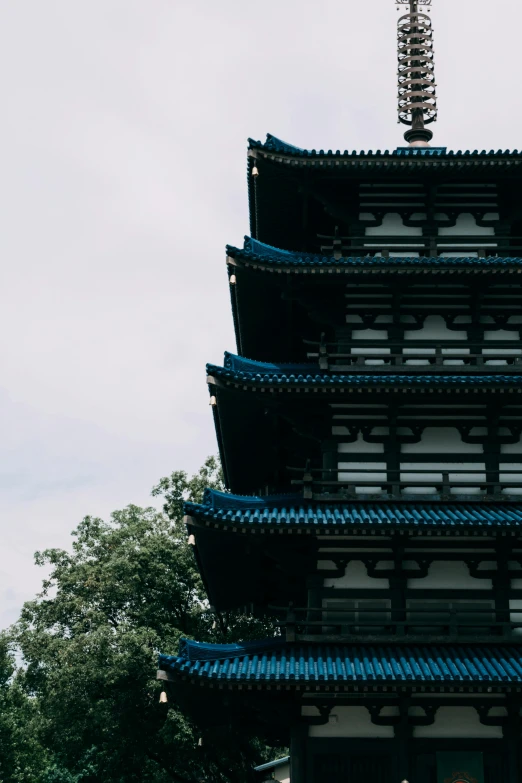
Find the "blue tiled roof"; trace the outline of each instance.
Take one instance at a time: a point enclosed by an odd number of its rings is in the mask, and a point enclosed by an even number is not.
[[[519,529],[522,525],[522,504],[486,503],[430,503],[413,501],[402,503],[350,503],[324,504],[304,503],[302,496],[297,494],[267,497],[254,497],[238,496],[206,489],[203,504],[185,503],[185,513],[196,518],[222,524],[224,526],[239,526],[252,530],[267,527],[287,530],[307,528],[320,533],[326,528],[346,530],[363,527],[382,531],[400,528],[413,529],[450,529],[456,532],[463,529]]]
[[[472,375],[460,376],[456,374],[441,375],[375,374],[348,374],[320,371],[317,364],[280,364],[259,362],[234,355],[226,352],[223,367],[207,363],[207,375],[235,382],[247,382],[262,386],[340,386],[365,387],[369,388],[377,386],[390,387],[424,387],[428,386],[465,387],[479,386],[483,387],[522,386],[522,375]]]
[[[379,645],[310,645],[288,644],[279,639],[263,640],[258,649],[252,642],[245,650],[240,644],[233,650],[234,645],[203,645],[201,658],[198,654],[198,643],[190,642],[189,653],[183,641],[178,656],[160,655],[159,669],[201,680],[218,680],[232,682],[282,682],[286,683],[317,682],[390,684],[395,683],[425,684],[463,683],[469,685],[492,683],[510,685],[522,683],[522,647],[506,645],[439,645],[435,646]]]
[[[258,766],[254,768],[256,772],[259,772],[276,768],[285,764],[289,763],[290,759],[290,756],[285,756],[285,757],[263,764]]]
[[[327,267],[371,267],[396,268],[437,267],[490,269],[522,266],[522,258],[493,256],[485,258],[469,257],[454,258],[434,257],[393,257],[387,258],[370,256],[362,257],[345,257],[337,259],[332,256],[304,255],[299,252],[289,251],[276,248],[247,236],[244,239],[244,245],[242,249],[227,244],[227,255],[238,260],[281,268],[282,267],[316,267],[320,268]]]
[[[268,133],[265,142],[252,139],[248,140],[250,148],[302,158],[341,157],[345,158],[372,157],[376,158],[380,157],[439,158],[475,158],[508,157],[513,158],[522,157],[522,153],[517,150],[463,151],[448,151],[446,147],[431,147],[425,148],[399,147],[392,151],[384,150],[370,151],[328,150],[306,150],[285,142]]]

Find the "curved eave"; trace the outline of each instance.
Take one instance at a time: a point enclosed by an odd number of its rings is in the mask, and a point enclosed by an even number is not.
[[[257,506],[248,507],[249,497],[237,497],[237,505],[234,509],[234,496],[231,494],[227,509],[203,504],[185,503],[185,520],[190,532],[195,534],[196,538],[209,530],[225,533],[259,535],[265,534],[326,536],[333,535],[371,535],[388,536],[399,530],[418,536],[477,536],[518,535],[522,526],[522,503],[513,503],[508,505],[485,501],[478,503],[432,503],[416,500],[400,503],[375,504],[368,501],[356,503],[333,503],[313,504],[295,496],[285,499],[256,498]]]
[[[522,393],[522,375],[435,375],[421,375],[393,374],[386,375],[317,373],[315,366],[290,372],[289,374],[260,369],[256,372],[238,371],[210,364],[207,367],[207,381],[212,390],[213,386],[231,386],[241,390],[262,391],[271,393],[288,392],[334,392],[351,393],[364,390],[368,391],[401,392],[407,390],[430,393],[447,389],[457,393],[484,392],[495,390],[508,393]]]
[[[225,366],[207,365],[209,391],[219,449],[227,488],[241,494],[250,494],[267,485],[282,488],[282,478],[273,465],[273,438],[269,424],[275,422],[273,418],[266,418],[268,409],[275,411],[283,404],[292,405],[296,402],[324,414],[325,406],[335,403],[372,400],[385,403],[401,395],[401,403],[412,403],[425,400],[430,394],[432,400],[443,395],[447,402],[482,398],[491,400],[508,395],[514,400],[522,393],[522,374],[503,375],[411,374],[337,374],[318,370],[317,365],[270,365],[247,360],[236,356],[226,355]],[[249,454],[246,462],[243,454]]]
[[[378,693],[393,693],[395,688],[399,693],[412,692],[426,692],[426,682],[422,680],[382,681],[361,682],[357,680],[344,682],[331,681],[326,678],[290,679],[276,678],[260,678],[256,680],[243,680],[239,678],[219,678],[215,676],[205,676],[180,667],[178,669],[172,668],[167,671],[161,668],[158,672],[158,679],[165,680],[175,683],[183,683],[211,688],[238,690],[248,689],[249,694],[252,690],[263,691],[273,691],[279,695],[282,684],[291,691],[300,693],[315,692],[319,684],[321,693],[359,693],[363,685],[365,692]],[[498,681],[479,683],[458,681],[459,694],[485,694],[522,693],[521,683],[506,683]],[[430,693],[455,693],[455,682],[436,681],[430,683]],[[235,665],[235,659],[230,664]]]
[[[374,273],[417,274],[428,270],[433,273],[442,274],[489,274],[493,273],[514,274],[522,274],[522,258],[493,256],[484,258],[467,257],[455,258],[433,257],[417,257],[385,258],[372,256],[335,258],[331,256],[317,256],[290,254],[286,257],[274,255],[261,255],[227,245],[227,263],[231,266],[254,269],[274,274],[318,274],[323,275],[340,274],[351,275],[365,273]]]
[[[292,576],[287,569],[274,568],[274,559],[282,558],[286,562],[298,559],[304,573],[315,569],[316,559],[313,553],[316,547],[312,539],[302,539],[300,544],[296,544],[292,539],[269,536],[254,542],[250,536],[236,535],[239,529],[201,521],[190,515],[191,508],[186,507],[185,522],[196,560],[211,605],[218,611],[241,609],[250,611],[254,607],[265,607],[272,603],[305,600],[306,594],[303,581]]]
[[[233,650],[228,645],[223,647],[206,645],[199,659],[196,653],[188,657],[182,654],[176,656],[160,655],[159,663],[161,679],[229,687],[279,688],[283,684],[292,688],[303,690],[320,685],[321,691],[332,689],[350,691],[358,690],[362,685],[374,691],[387,690],[413,690],[429,688],[439,691],[452,690],[458,685],[459,692],[502,692],[522,689],[522,646],[488,644],[428,645],[376,644],[369,646],[359,644],[315,645],[286,644],[280,640],[273,640],[273,648]]]
[[[522,153],[517,150],[449,151],[445,148],[417,148],[403,147],[390,151],[374,151],[308,150],[299,148],[281,141],[269,134],[265,143],[249,139],[249,158],[255,159],[266,158],[285,165],[304,167],[333,168],[337,167],[356,168],[402,169],[413,168],[446,168],[452,170],[475,168],[508,167],[518,168],[522,163]]]

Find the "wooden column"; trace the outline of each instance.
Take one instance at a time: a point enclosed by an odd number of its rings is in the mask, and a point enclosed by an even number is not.
[[[409,721],[408,712],[409,701],[405,699],[400,706],[400,721],[395,727],[396,752],[397,756],[396,761],[396,765],[397,781],[410,780],[411,761],[410,757],[411,741],[413,734],[413,729]]]
[[[322,466],[324,470],[323,477],[324,480],[328,480],[337,479],[337,474],[339,458],[337,441],[330,439],[326,439],[321,443],[322,451]]]
[[[307,783],[306,778],[306,746],[308,735],[308,727],[299,721],[298,717],[291,728],[290,755],[290,778],[293,783]]]
[[[521,764],[520,749],[522,730],[522,721],[520,715],[520,703],[516,699],[508,705],[508,719],[504,725],[503,734],[506,743],[507,767],[507,783],[520,783],[520,778],[519,773],[521,769]]]

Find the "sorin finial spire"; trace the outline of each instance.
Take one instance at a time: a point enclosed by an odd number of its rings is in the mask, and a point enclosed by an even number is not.
[[[418,8],[431,6],[433,0],[396,0],[397,5],[409,5],[409,12],[398,19],[398,111],[399,121],[412,127],[403,134],[407,142],[413,146],[427,146],[433,135],[432,131],[424,127],[437,119],[436,89],[434,65],[433,32],[430,17]]]

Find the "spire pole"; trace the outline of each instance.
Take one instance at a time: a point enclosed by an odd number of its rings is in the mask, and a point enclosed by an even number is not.
[[[403,134],[410,146],[428,146],[433,134],[426,126],[436,120],[437,116],[436,90],[434,64],[433,33],[430,16],[418,7],[430,9],[433,0],[396,0],[397,6],[405,5],[409,6],[409,12],[401,16],[398,21],[398,121],[411,127]]]

